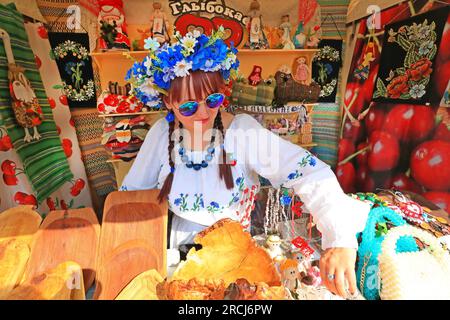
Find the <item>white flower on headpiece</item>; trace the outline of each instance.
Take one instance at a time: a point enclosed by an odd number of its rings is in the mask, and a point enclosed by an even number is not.
[[[145,66],[147,70],[147,75],[149,75],[150,77],[151,73],[152,59],[150,57],[146,57],[143,64]]]
[[[160,46],[160,43],[156,40],[151,37],[144,40],[144,49],[152,51],[156,51]]]
[[[153,108],[151,107],[156,107],[162,103],[162,102],[161,98],[156,98],[158,99],[151,100],[146,103],[147,106]]]
[[[235,54],[231,53],[227,55],[227,57],[223,63],[223,66],[225,70],[227,70],[231,69],[232,64],[234,64],[237,58]]]
[[[192,33],[188,33],[185,37],[182,38],[181,42],[183,47],[188,54],[194,52],[194,48],[197,43],[197,40],[193,37]]]
[[[160,93],[152,87],[155,86],[150,78],[148,78],[139,86],[139,90],[143,93],[150,97],[156,97],[160,95]]]
[[[174,67],[174,72],[177,77],[184,77],[188,75],[189,75],[189,70],[193,69],[192,68],[192,62],[187,62],[184,60],[180,60],[182,61],[178,61]]]

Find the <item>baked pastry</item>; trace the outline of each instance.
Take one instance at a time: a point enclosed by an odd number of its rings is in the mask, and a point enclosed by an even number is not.
[[[201,232],[195,237],[194,242],[203,246],[198,251],[194,248],[189,251],[186,261],[182,261],[173,275],[172,280],[181,280],[188,281],[192,279],[207,279],[211,281],[222,281],[226,287],[240,279],[245,279],[250,283],[265,283],[269,286],[278,286],[281,284],[280,277],[271,258],[265,250],[257,245],[248,232],[244,231],[240,223],[229,219],[223,219]]]

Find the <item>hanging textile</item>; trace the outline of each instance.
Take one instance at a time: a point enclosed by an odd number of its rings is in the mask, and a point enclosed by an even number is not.
[[[385,102],[394,102],[424,104],[438,101],[443,97],[431,98],[433,82],[431,81],[437,55],[446,21],[449,13],[449,7],[431,11],[396,23],[385,26],[385,31],[383,47],[374,96],[374,101]]]
[[[312,79],[321,86],[321,92],[319,98],[319,102],[328,102],[333,103],[336,101],[336,97],[339,79],[340,69],[342,62],[341,51],[342,53],[342,40],[322,40],[319,45],[319,52],[315,55],[312,66]]]
[[[89,36],[85,33],[58,33],[50,32],[49,38],[53,53],[58,66],[60,76],[62,80],[61,88],[67,96],[68,103],[70,108],[89,107],[96,106],[96,95],[92,61],[89,52]]]
[[[117,189],[114,170],[107,162],[109,158],[107,152],[101,143],[101,139],[103,132],[103,120],[98,116],[98,112],[95,107],[94,109],[78,109],[72,110],[72,116],[80,147],[83,161],[85,165],[87,175],[91,189],[94,190],[97,197],[103,197]]]
[[[11,48],[15,64],[24,69],[24,77],[30,81],[26,86],[31,86],[36,97],[43,116],[42,122],[34,127],[36,130],[32,140],[27,142],[25,130],[30,129],[19,126],[15,118],[19,116],[27,119],[28,111],[24,112],[19,109],[13,111],[8,79],[8,59],[6,54],[4,41],[0,42],[0,112],[2,119],[2,137],[8,136],[18,157],[17,161],[7,160],[2,161],[2,172],[7,177],[8,184],[16,184],[17,173],[24,173],[28,179],[31,186],[32,194],[23,195],[24,191],[16,194],[15,202],[32,201],[40,203],[51,194],[73,178],[67,159],[62,147],[61,142],[46,93],[38,70],[35,56],[30,48],[21,13],[16,10],[14,4],[4,6],[0,4],[0,27],[9,35]]]
[[[439,101],[430,105],[395,103],[380,103],[372,101],[378,69],[383,67],[380,59],[385,25],[408,19],[412,14],[407,2],[396,6],[381,12],[379,28],[372,31],[367,28],[367,20],[363,18],[355,36],[357,38],[348,75],[348,80],[343,101],[343,118],[339,145],[338,160],[339,164],[335,171],[343,189],[347,192],[357,191],[374,192],[378,188],[394,188],[421,194],[443,209],[450,194],[450,173],[448,164],[450,151],[450,127],[446,118],[440,112]],[[449,79],[450,49],[450,41],[446,40],[450,35],[450,22],[447,18],[444,34],[436,56],[432,78],[433,86],[431,92],[442,98]],[[433,9],[441,10],[443,5],[435,2]],[[426,75],[426,69],[422,69]]]

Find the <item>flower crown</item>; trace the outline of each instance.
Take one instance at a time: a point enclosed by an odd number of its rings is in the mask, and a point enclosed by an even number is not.
[[[216,72],[220,71],[224,79],[227,81],[232,73],[236,73],[239,66],[239,62],[236,57],[237,49],[233,47],[233,43],[229,48],[224,41],[224,29],[221,25],[217,30],[212,32],[211,36],[207,36],[197,31],[187,33],[183,38],[178,31],[174,34],[177,41],[171,45],[165,44],[161,47],[159,42],[153,38],[149,38],[145,40],[144,48],[150,51],[149,55],[141,62],[136,61],[126,75],[125,80],[130,82],[132,86],[131,93],[146,105],[155,108],[160,108],[162,104],[161,94],[166,95],[172,80],[178,77],[185,77],[192,71]]]

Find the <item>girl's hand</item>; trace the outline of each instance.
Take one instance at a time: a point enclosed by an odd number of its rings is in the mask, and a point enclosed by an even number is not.
[[[356,249],[350,248],[330,248],[325,251],[322,256],[320,262],[320,269],[322,281],[328,289],[335,294],[339,295],[344,298],[347,298],[349,293],[354,295],[356,291],[356,275],[355,271],[356,253]]]

